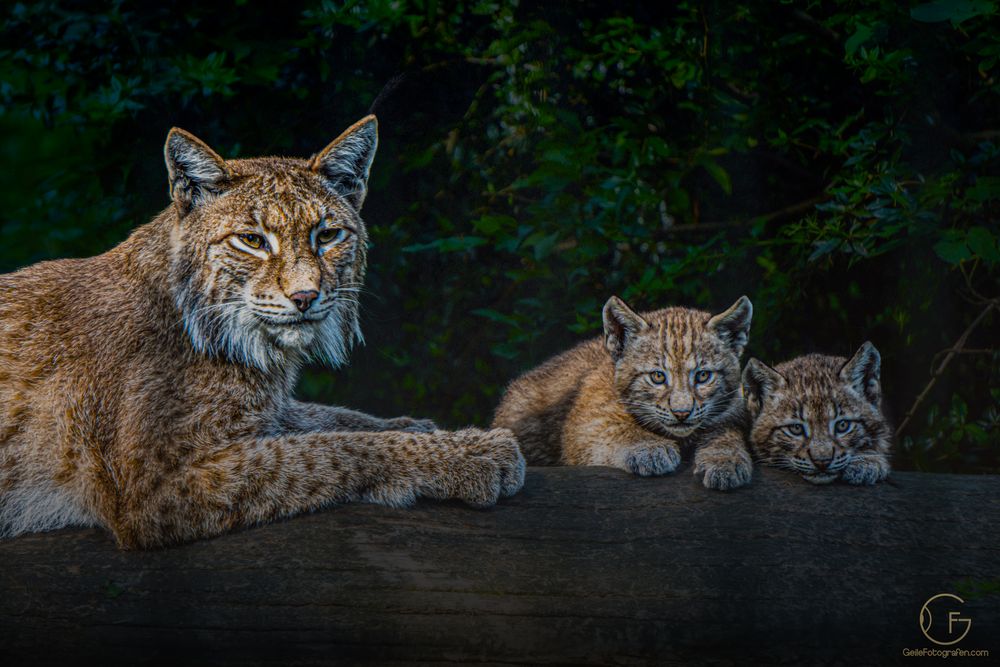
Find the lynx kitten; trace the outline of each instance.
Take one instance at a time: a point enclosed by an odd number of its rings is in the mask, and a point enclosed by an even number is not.
[[[274,157],[225,161],[198,139],[180,129],[170,131],[164,148],[173,204],[115,248],[94,258],[45,262],[0,277],[0,537],[73,525],[99,525],[111,530],[122,548],[143,548],[206,537],[351,499],[405,506],[417,496],[461,499],[475,506],[489,505],[522,487],[524,462],[510,431],[437,431],[432,423],[408,418],[382,419],[345,409],[299,402],[291,397],[300,368],[310,357],[338,366],[359,337],[357,294],[365,273],[367,233],[359,214],[377,142],[376,120],[367,116],[309,160]]]
[[[817,484],[828,483],[838,478],[852,484],[873,484],[885,479],[889,473],[890,427],[881,409],[880,356],[874,345],[866,341],[851,359],[812,354],[800,357],[771,368],[754,358],[749,361],[743,376],[744,388],[753,422],[750,441],[755,456],[762,463],[798,472],[804,479]]]
[[[739,358],[748,340],[752,311],[751,301],[742,296],[730,309],[718,315],[682,308],[668,308],[638,315],[616,297],[611,297],[603,308],[604,338],[588,340],[513,381],[496,412],[493,426],[513,430],[529,462],[537,464],[610,465],[642,476],[670,474],[680,463],[682,445],[694,446],[694,473],[704,473],[703,482],[708,488],[729,489],[748,483],[753,466],[744,441],[745,415],[739,386],[740,372]]]

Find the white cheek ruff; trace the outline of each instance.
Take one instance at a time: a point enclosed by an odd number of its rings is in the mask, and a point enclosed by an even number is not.
[[[349,301],[338,299],[331,311],[316,330],[316,334],[307,352],[311,360],[335,368],[342,366],[348,361],[349,353],[355,344],[363,344],[364,340],[360,327],[356,306]]]
[[[353,345],[364,342],[355,308],[346,301],[338,302],[324,320],[314,325],[306,324],[275,328],[276,333],[269,333],[263,323],[251,313],[249,307],[240,302],[232,304],[219,304],[219,308],[211,311],[211,306],[201,311],[185,312],[184,325],[194,348],[203,354],[220,357],[269,372],[289,362],[288,354],[301,354],[315,361],[335,368],[346,364]]]
[[[193,309],[183,309],[185,328],[196,351],[212,357],[219,357],[268,372],[287,361],[284,352],[269,340],[243,300],[239,298],[231,302],[226,302]]]

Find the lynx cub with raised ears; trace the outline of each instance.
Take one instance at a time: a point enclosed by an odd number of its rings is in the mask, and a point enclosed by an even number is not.
[[[528,462],[536,464],[608,465],[642,476],[669,474],[679,466],[682,446],[694,447],[694,474],[703,473],[704,486],[724,490],[747,484],[753,467],[745,442],[745,410],[740,393],[740,356],[748,340],[752,314],[751,302],[744,296],[719,316],[684,308],[668,308],[638,315],[617,297],[611,297],[603,308],[604,338],[584,342],[513,381],[497,410],[492,426],[511,429],[517,436]]]
[[[754,455],[761,463],[798,472],[804,479],[817,484],[829,483],[839,478],[848,483],[862,485],[874,484],[888,477],[891,429],[881,409],[880,356],[874,345],[866,341],[851,359],[813,354],[800,357],[771,368],[756,359],[749,360],[743,376],[743,385],[753,422],[750,440]]]
[[[225,161],[194,136],[174,128],[164,147],[173,204],[115,248],[94,258],[45,262],[0,277],[0,537],[73,525],[99,525],[111,531],[122,548],[146,548],[211,536],[342,501],[360,500],[402,507],[418,496],[461,499],[474,506],[488,506],[521,489],[525,463],[509,430],[441,432],[430,422],[407,418],[383,419],[345,409],[298,402],[291,397],[299,370],[308,358],[342,365],[353,343],[360,340],[357,295],[366,267],[366,228],[359,215],[377,142],[376,118],[367,116],[311,159],[263,158]]]

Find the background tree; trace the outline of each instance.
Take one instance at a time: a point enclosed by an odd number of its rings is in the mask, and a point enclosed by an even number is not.
[[[896,447],[896,466],[945,471],[1000,471],[1000,304],[998,70],[1000,36],[994,1],[942,0],[907,7],[889,0],[805,2],[560,3],[393,1],[284,3],[281,11],[239,0],[231,4],[181,2],[168,7],[110,1],[99,13],[88,3],[21,3],[7,11],[0,48],[0,128],[4,136],[0,203],[0,271],[48,258],[91,255],[107,249],[168,203],[160,149],[169,126],[182,125],[232,157],[275,153],[306,156],[375,104],[383,134],[365,213],[373,239],[364,324],[369,342],[347,370],[307,372],[302,393],[384,414],[411,413],[452,425],[487,422],[504,384],[519,372],[599,328],[600,305],[613,292],[642,309],[677,303],[718,309],[747,292],[757,308],[749,353],[773,363],[810,350],[847,354],[869,338],[883,351],[883,388],[902,432]]]

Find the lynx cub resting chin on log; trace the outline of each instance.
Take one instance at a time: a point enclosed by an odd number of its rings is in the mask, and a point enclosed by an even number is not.
[[[745,295],[719,316],[684,308],[668,308],[638,315],[617,297],[611,297],[603,308],[604,337],[584,342],[513,381],[497,410],[492,426],[513,430],[530,464],[611,465],[642,476],[667,474],[677,469],[683,445],[694,447],[694,473],[703,473],[704,486],[724,490],[747,484],[753,467],[744,436],[746,413],[740,390],[740,356],[747,343],[753,307]]]
[[[353,343],[360,340],[357,296],[366,267],[366,228],[359,215],[377,142],[376,120],[370,116],[356,123],[312,159],[264,158],[225,161],[194,136],[174,128],[167,137],[165,153],[173,204],[109,252],[94,258],[45,262],[0,277],[0,537],[73,525],[100,525],[111,531],[122,548],[143,548],[206,537],[351,499],[402,506],[418,497],[459,498],[475,506],[488,506],[523,486],[524,460],[509,430],[441,432],[430,422],[407,418],[382,419],[346,409],[298,402],[291,397],[299,370],[308,358],[343,364]]]
[[[871,342],[865,342],[851,359],[815,354],[801,356],[772,368],[756,359],[750,359],[743,375],[743,385],[753,423],[749,439],[755,458],[763,464],[797,472],[806,480],[816,484],[826,484],[838,479],[857,485],[871,485],[886,479],[890,471],[891,428],[881,408],[880,354]]]

